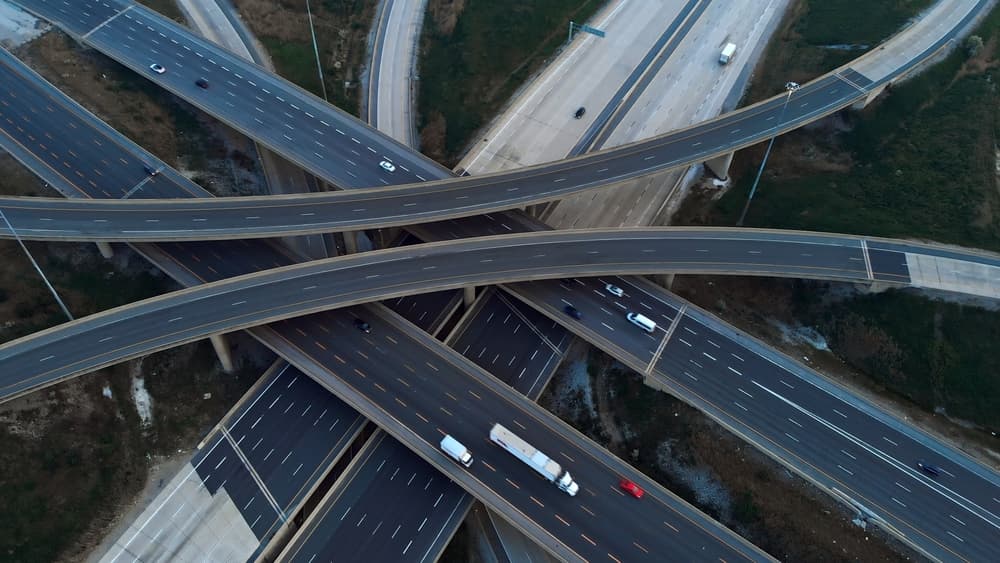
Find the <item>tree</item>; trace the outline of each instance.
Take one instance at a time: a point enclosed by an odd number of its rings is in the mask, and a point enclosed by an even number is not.
[[[984,45],[983,39],[977,35],[970,35],[965,42],[965,47],[968,57],[972,58],[978,55],[981,51]]]

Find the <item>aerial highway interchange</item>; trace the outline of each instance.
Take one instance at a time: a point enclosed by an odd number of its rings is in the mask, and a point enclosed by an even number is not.
[[[974,520],[973,526],[979,525],[981,523],[986,526],[985,530],[980,533],[985,533],[987,538],[991,532],[994,534],[996,533],[996,526],[997,526],[995,514],[992,513],[990,508],[980,507],[975,507],[973,502],[973,505],[967,505],[964,500],[958,500],[959,503],[962,504],[972,511],[978,515],[975,517],[980,519],[980,521]],[[575,288],[572,283],[578,283],[583,284],[587,282],[584,280],[577,280],[579,281],[570,282],[568,285],[564,282],[559,282],[540,285],[539,287],[543,288],[549,288],[545,291],[551,292],[556,290],[554,289],[558,287],[563,287],[563,291],[570,291],[569,295],[572,295],[572,292]],[[554,277],[564,277],[575,273],[575,271],[585,271],[589,273],[598,273],[602,272],[606,273],[618,273],[626,271],[633,271],[625,269],[615,272],[613,268],[612,269],[597,271],[592,271],[584,269],[582,270],[574,270],[571,268],[562,273],[554,271],[544,274]],[[150,190],[146,193],[145,186],[138,190],[136,190],[135,194],[142,194],[142,197],[150,197],[151,195],[160,194],[167,195],[174,194],[178,194],[177,190],[180,186],[175,187],[171,186],[170,188],[161,190]],[[143,158],[141,154],[134,162],[132,166],[119,167],[117,166],[109,167],[115,169],[119,174],[136,176],[135,171],[129,168],[136,166],[142,166]],[[486,206],[493,205],[498,205],[498,207],[484,207],[481,209],[502,209],[511,207],[515,207],[522,204],[519,203],[511,204],[508,202],[504,202],[498,203],[491,201],[487,200]],[[845,271],[850,270],[853,266],[854,274],[860,279],[870,279],[871,276],[862,277],[858,275],[859,269],[857,268],[858,264],[852,264],[849,262],[845,261],[843,262]],[[435,170],[431,166],[427,172],[428,175],[425,177],[419,176],[415,179],[420,180],[435,177],[435,174],[440,176],[441,172],[439,170]],[[433,440],[425,441],[423,450],[420,454],[425,456],[429,455],[433,458],[433,454],[428,454],[428,449],[427,445],[430,444],[430,451],[434,451],[433,444]],[[502,276],[499,278],[495,278],[469,279],[468,281],[475,284],[484,283],[484,280],[490,279],[491,280],[497,280],[504,281],[504,278]],[[144,174],[140,172],[137,178],[130,184],[126,183],[120,184],[123,186],[134,186],[134,184],[141,182],[145,179]],[[257,302],[248,309],[253,309],[253,307],[263,307],[265,301],[268,299],[262,296],[257,298]],[[658,267],[648,269],[647,270],[648,266],[644,266],[634,271],[638,272],[642,272],[663,271]],[[956,549],[964,550],[969,548],[969,547],[965,540],[961,540],[962,543],[958,544],[953,544],[957,546]],[[284,88],[281,92],[283,92],[276,98],[281,100],[281,96],[292,95],[290,94],[285,94],[285,90],[287,90],[284,85],[279,83],[278,86]],[[404,161],[405,155],[394,154],[395,162]],[[37,360],[39,364],[50,361],[54,361],[56,358],[48,358],[48,356],[44,357],[48,359],[42,360],[40,356]],[[692,159],[701,159],[705,156],[689,155],[685,158],[689,158],[688,162],[694,161]],[[159,182],[166,174],[162,175],[164,176],[158,175],[154,178],[150,180],[149,184],[153,184],[154,181]],[[446,264],[432,264],[428,263],[427,266],[421,266],[421,268],[429,266],[433,268],[444,267]],[[667,318],[667,322],[672,322],[680,320],[680,315],[673,315],[672,318]],[[968,496],[971,497],[975,495],[975,489],[983,485],[971,485],[972,489]],[[67,165],[71,169],[82,170],[86,169],[82,166],[76,165]],[[594,254],[589,254],[585,256],[581,255],[581,262],[585,262],[590,259],[588,256],[592,257]],[[898,269],[888,268],[894,271],[889,275],[899,276],[899,271]],[[584,183],[578,181],[578,185],[572,189],[580,189],[580,186],[589,187]],[[376,225],[380,223],[378,222],[384,219],[369,219],[372,221],[371,225]],[[591,248],[587,250],[580,250],[584,253],[589,252],[601,252],[598,250],[593,249],[595,248]],[[494,258],[488,258],[484,257],[479,259],[484,261],[488,260],[490,262],[484,262],[488,264],[493,262]],[[83,126],[84,129],[94,127],[93,123],[88,123]],[[381,296],[378,294],[373,292],[369,298],[373,299]],[[454,215],[442,214],[444,215],[430,215],[436,217],[450,217]],[[730,146],[730,150],[736,146],[741,141],[735,141]],[[474,180],[469,179],[458,181],[459,185],[462,182],[470,183]],[[382,145],[378,145],[383,141],[381,139],[377,139],[377,142],[374,142],[375,146],[379,146],[381,148]],[[891,466],[897,465],[902,462],[890,461],[889,464]],[[994,481],[992,486],[995,487],[995,476],[989,476],[987,473],[987,479],[992,478]],[[547,195],[541,196],[542,199],[546,198],[552,197],[552,193],[547,193]],[[301,92],[297,92],[293,90],[292,93],[302,96],[307,96]],[[591,313],[588,311],[585,315],[585,319],[591,318]],[[926,521],[923,525],[933,527],[936,525],[933,523],[926,523]],[[690,326],[686,326],[686,328],[691,329],[693,333],[697,327]],[[334,169],[341,167],[343,163],[333,165]],[[898,466],[894,468],[897,470],[901,470],[906,473],[905,469]],[[376,275],[380,276],[384,275],[388,276],[389,275],[380,273],[378,274],[365,274],[368,275]],[[558,306],[555,306],[555,316],[558,316]],[[941,491],[937,491],[943,496],[948,496],[948,494]],[[566,174],[565,170],[561,172],[557,170],[555,172],[558,174]],[[194,90],[193,95],[196,96],[202,94]],[[261,202],[261,205],[269,205],[266,200]],[[844,250],[845,249],[837,247],[836,253]],[[152,338],[154,338],[159,335],[152,334],[148,335]],[[382,174],[377,170],[369,171],[378,174]],[[75,178],[70,183],[75,185],[77,181]],[[123,188],[122,188],[123,195],[129,191]],[[101,35],[102,31],[101,33],[97,33],[90,36],[91,37]],[[477,213],[479,211],[470,211],[470,213],[462,213],[465,214]],[[460,246],[463,244],[470,244],[468,243],[458,243],[455,247]],[[290,220],[285,222],[289,225],[294,222]],[[537,201],[542,200],[540,199],[535,199],[531,200],[524,200],[527,201]],[[104,38],[108,41],[111,41],[115,38]],[[360,192],[345,192],[348,194],[354,194]],[[671,371],[679,371],[678,368],[672,368]],[[185,87],[190,88],[190,83],[185,86],[178,86],[181,87]],[[417,169],[416,165],[410,164],[413,168],[413,169]],[[182,318],[171,322],[181,322]],[[623,325],[622,330],[626,330],[628,327]],[[397,428],[396,433],[397,437],[401,436],[398,434],[399,430]],[[328,303],[322,307],[333,306]],[[144,239],[147,240],[159,240],[154,238]],[[578,323],[568,322],[571,326]],[[628,170],[628,166],[624,166],[623,170]],[[619,282],[628,287],[629,287],[627,283]],[[172,247],[179,247],[179,245],[169,245]],[[664,340],[667,344],[673,344],[673,342],[668,342]],[[900,264],[897,262],[895,265],[898,268]],[[855,251],[859,248],[855,245],[854,249]],[[766,127],[762,132],[767,133]],[[390,144],[383,145],[391,147],[393,146]],[[551,234],[550,234],[544,236],[554,236],[556,235]],[[677,358],[684,358],[680,354]],[[377,151],[380,152],[390,152],[387,150],[383,151]],[[694,251],[699,250],[693,248],[690,250]],[[682,341],[679,337],[676,342]],[[587,264],[587,267],[593,266],[591,264]],[[246,325],[238,325],[241,326],[251,326],[248,324]],[[499,247],[493,250],[501,250]],[[401,254],[405,252],[397,252],[397,254]],[[876,454],[880,456],[884,454],[878,453]],[[349,144],[348,146],[348,150],[351,150]],[[150,225],[143,225],[148,228]],[[891,243],[894,244],[904,244],[902,243]],[[2,349],[5,350],[9,349],[6,347]],[[171,317],[171,319],[175,319],[177,317]],[[470,438],[470,443],[475,443],[471,440]],[[538,197],[540,196],[528,196],[531,197]],[[553,313],[550,309],[549,314]],[[597,317],[596,313],[592,316]],[[164,171],[168,174],[169,174],[169,171]],[[967,523],[963,523],[963,525],[968,525]],[[397,167],[397,172],[399,167],[404,167],[402,166]],[[716,239],[719,240],[727,240],[725,239]],[[211,332],[211,331],[204,333],[207,334]],[[142,229],[134,229],[138,231]],[[41,236],[38,238],[46,238]],[[709,237],[710,241],[713,237]],[[351,259],[347,259],[348,263]],[[789,275],[797,275],[793,273]],[[963,497],[967,495],[959,495]],[[355,136],[356,139],[360,136]],[[94,239],[86,239],[89,240],[96,240]],[[769,242],[776,242],[774,241],[766,241]],[[247,245],[247,242],[242,244]],[[645,249],[648,250],[655,250],[653,249]],[[843,255],[840,259],[843,260]],[[512,279],[519,279],[517,278],[509,278]],[[559,299],[566,299],[563,297]],[[912,473],[912,467],[911,469],[910,473]],[[6,69],[6,65],[3,67]],[[6,107],[3,109],[6,111]],[[748,143],[753,141],[747,141]],[[646,158],[643,155],[642,158]],[[54,181],[52,185],[55,185]],[[190,191],[185,193],[191,193]],[[555,197],[559,197],[557,194]],[[270,265],[276,265],[275,263]],[[671,270],[668,267],[667,270]],[[680,372],[685,370],[679,370]],[[597,479],[601,479],[599,476]],[[973,479],[973,483],[976,481]],[[918,530],[917,533],[921,533]],[[31,3],[25,3],[28,4],[33,4]],[[721,151],[724,152],[729,152],[727,151]],[[245,216],[243,219],[246,220]],[[480,273],[478,272],[472,272],[475,273]],[[741,408],[746,408],[744,407],[738,407]],[[3,104],[6,106],[8,104]],[[53,166],[52,168],[57,168]],[[553,181],[552,183],[557,183]],[[129,190],[133,188],[130,187]],[[245,301],[250,301],[249,299]],[[964,483],[967,485],[969,483]],[[180,37],[179,35],[176,37]],[[832,109],[829,111],[833,111]],[[798,254],[802,254],[801,252]],[[566,295],[565,293],[562,295]],[[654,360],[657,358],[653,358]],[[986,485],[987,487],[990,485]]]

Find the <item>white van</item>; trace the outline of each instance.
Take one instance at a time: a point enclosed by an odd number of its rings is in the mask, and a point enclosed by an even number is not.
[[[720,65],[727,65],[730,61],[734,55],[736,50],[736,45],[733,43],[727,43],[723,48],[718,61]]]
[[[657,327],[656,323],[647,317],[641,314],[632,312],[628,312],[626,316],[629,321],[649,333],[653,333]]]
[[[466,467],[472,466],[473,458],[468,450],[465,446],[449,435],[445,435],[441,442],[440,446],[443,451],[451,457]]]

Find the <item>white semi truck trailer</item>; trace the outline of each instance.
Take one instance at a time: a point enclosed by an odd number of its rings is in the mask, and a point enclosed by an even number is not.
[[[563,471],[560,465],[545,454],[517,436],[500,424],[495,424],[490,432],[490,439],[536,471],[546,479],[571,496],[575,496],[579,490],[579,485],[574,481],[569,473]]]

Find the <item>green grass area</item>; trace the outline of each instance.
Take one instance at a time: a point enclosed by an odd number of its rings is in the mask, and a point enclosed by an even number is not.
[[[806,132],[778,140],[746,221],[749,226],[804,229],[897,237],[916,237],[1000,251],[1000,196],[995,169],[994,149],[1000,130],[1000,95],[997,90],[997,47],[976,61],[967,61],[966,51],[959,49],[940,64],[895,88],[884,101],[854,117],[854,130],[815,142]],[[755,156],[736,186],[722,198],[710,223],[733,224],[746,199],[760,155]],[[848,155],[852,164],[846,172],[785,173],[808,166],[808,152],[829,141],[829,146],[820,146],[817,154],[840,153]],[[996,41],[1000,24],[1000,10],[995,9],[981,29],[984,39]],[[794,147],[783,153],[782,144]]]
[[[319,82],[315,56],[310,42],[290,42],[264,36],[260,38],[270,56],[279,75],[318,96],[322,98],[322,90]]]
[[[896,32],[909,20],[932,4],[934,0],[880,0],[876,2],[869,0],[800,0],[786,17],[776,39],[768,47],[764,61],[755,71],[754,81],[744,98],[755,101],[768,97],[781,90],[783,84],[789,80],[806,81],[840,66],[868,51]]]
[[[377,3],[371,0],[313,0],[309,6],[303,1],[233,0],[241,17],[251,31],[261,41],[272,60],[279,75],[322,99],[324,86],[330,103],[354,116],[359,115],[359,78],[365,61],[368,36]],[[313,44],[314,34],[323,76],[322,86],[318,75],[317,56]]]
[[[584,22],[604,4],[603,0],[510,0],[503,2],[468,2],[451,33],[444,30],[429,15],[424,27],[423,52],[420,67],[419,113],[424,136],[423,151],[448,165],[456,160],[475,132],[489,120],[508,99],[566,40],[569,21]]]
[[[831,306],[811,306],[802,316],[810,324],[819,327],[833,349],[852,365],[867,373],[875,382],[931,411],[941,407],[949,414],[992,428],[1000,428],[1000,356],[994,351],[1000,339],[1000,314],[982,309],[928,299],[901,291],[859,297]]]
[[[747,218],[747,226],[800,229],[931,240],[1000,251],[1000,189],[994,153],[1000,131],[1000,96],[996,84],[1000,76],[1000,8],[994,8],[974,33],[982,38],[987,46],[974,57],[963,46],[921,74],[897,86],[869,109],[845,116],[849,130],[835,134],[827,130],[799,131],[777,140]],[[834,305],[805,307],[802,317],[822,330],[835,353],[881,386],[928,409],[943,407],[949,414],[995,428],[1000,424],[1000,381],[995,346],[1000,339],[1000,314],[979,309],[934,301],[911,294],[892,292],[860,297]],[[733,168],[736,185],[711,210],[690,222],[732,226],[745,202],[762,154],[762,147],[738,155]]]
[[[875,45],[891,35],[907,21],[932,4],[932,0],[881,0],[874,2],[867,0],[806,0],[808,15],[800,20],[796,28],[805,44],[816,46],[855,44]]]

